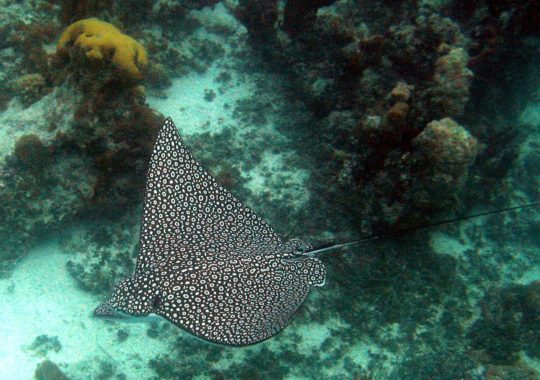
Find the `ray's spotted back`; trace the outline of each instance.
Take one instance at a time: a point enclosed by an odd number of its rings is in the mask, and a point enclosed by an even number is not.
[[[140,240],[140,248],[135,275],[118,283],[110,300],[96,308],[95,315],[114,315],[116,310],[136,315],[157,314],[197,336],[212,342],[236,346],[254,344],[273,336],[289,324],[294,313],[306,298],[312,286],[322,286],[325,281],[325,268],[320,260],[299,254],[297,248],[309,245],[295,240],[284,243],[268,224],[216,182],[193,157],[183,143],[171,118],[165,120],[157,138],[149,166]]]

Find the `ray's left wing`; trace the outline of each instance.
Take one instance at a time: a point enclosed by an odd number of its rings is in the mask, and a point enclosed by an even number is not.
[[[149,166],[142,221],[139,253],[137,261],[137,271],[159,262],[168,255],[177,255],[187,260],[198,259],[187,253],[196,251],[202,254],[210,254],[214,252],[222,254],[250,254],[251,249],[276,251],[282,243],[280,238],[267,223],[220,185],[193,157],[182,141],[176,128],[171,119],[167,118],[160,130],[154,147]]]

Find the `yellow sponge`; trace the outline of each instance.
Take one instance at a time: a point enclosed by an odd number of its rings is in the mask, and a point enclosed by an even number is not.
[[[91,60],[96,60],[106,62],[111,62],[131,78],[140,79],[142,76],[141,70],[148,62],[146,51],[141,44],[129,36],[124,34],[113,25],[95,18],[90,18],[77,21],[66,28],[61,36],[57,46],[58,53],[65,53],[72,47],[79,48],[86,52],[86,57]]]

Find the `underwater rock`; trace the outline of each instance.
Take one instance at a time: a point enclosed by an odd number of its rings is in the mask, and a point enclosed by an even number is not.
[[[35,380],[67,380],[69,379],[60,369],[57,364],[49,360],[45,360],[37,366],[34,376]]]

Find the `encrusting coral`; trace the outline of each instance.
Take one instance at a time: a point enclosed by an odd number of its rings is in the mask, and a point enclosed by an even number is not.
[[[435,64],[435,71],[433,77],[434,84],[430,90],[431,100],[432,106],[438,108],[439,113],[448,116],[456,116],[461,115],[464,111],[465,106],[469,99],[469,89],[473,75],[472,71],[468,68],[469,57],[466,51],[460,47],[451,47],[444,44],[437,49],[445,54],[438,58]]]
[[[113,25],[95,18],[90,18],[77,21],[66,28],[59,40],[57,46],[57,50],[60,55],[64,55],[71,54],[73,49],[79,50],[84,52],[87,59],[99,62],[110,62],[117,68],[124,73],[130,78],[139,79],[142,77],[142,69],[147,65],[148,61],[147,55],[143,46],[133,38],[123,33]]]
[[[450,118],[430,121],[425,128],[413,141],[413,145],[418,154],[418,166],[413,173],[414,180],[411,184],[412,203],[416,209],[432,210],[449,208],[454,203],[457,196],[462,193],[468,177],[469,167],[474,163],[478,150],[478,142],[465,128]]]
[[[416,148],[428,158],[438,170],[454,175],[460,175],[473,163],[477,153],[478,148],[478,144],[475,138],[464,128],[448,117],[441,120],[435,120],[429,123],[421,134],[416,137],[413,142]]]
[[[47,87],[44,77],[38,73],[33,73],[31,74],[26,74],[19,77],[13,82],[12,87],[13,92],[17,94],[20,98],[22,103],[27,106],[42,98],[49,90]]]
[[[47,164],[48,158],[48,152],[46,147],[37,135],[33,134],[22,135],[17,141],[16,140],[14,154],[17,160],[17,163],[32,172],[39,172]]]

